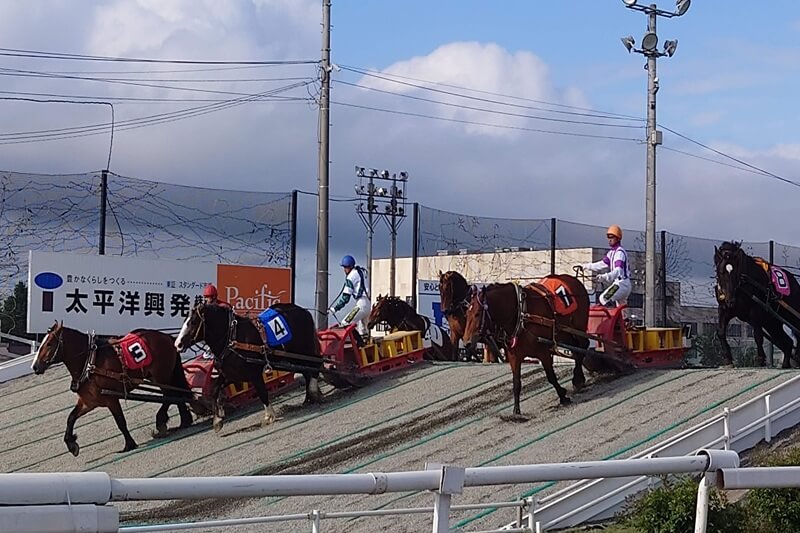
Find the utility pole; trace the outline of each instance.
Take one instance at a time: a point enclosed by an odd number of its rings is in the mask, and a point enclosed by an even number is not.
[[[319,108],[319,122],[318,221],[316,299],[317,327],[321,329],[327,327],[329,257],[329,158],[330,102],[331,50],[330,41],[331,19],[331,0],[322,0],[322,42],[320,71],[321,89]]]
[[[634,48],[635,40],[631,35],[621,39],[627,51],[640,53],[648,59],[645,68],[648,72],[647,120],[646,197],[645,272],[645,326],[650,327],[656,326],[656,146],[662,143],[662,132],[657,130],[656,113],[656,94],[659,89],[656,61],[658,57],[668,56],[672,57],[677,47],[677,40],[665,40],[663,52],[658,51],[658,38],[656,32],[657,16],[669,18],[683,15],[689,8],[691,0],[676,0],[676,12],[660,11],[655,3],[645,6],[637,5],[637,0],[622,0],[626,7],[646,13],[648,17],[647,31],[642,39],[642,49]]]
[[[367,229],[367,261],[371,269],[372,251],[372,242],[374,231],[374,226],[379,218],[383,218],[389,227],[391,240],[390,279],[390,296],[396,296],[396,279],[397,231],[406,216],[406,200],[408,173],[404,171],[397,174],[390,174],[388,170],[367,169],[356,165],[355,170],[359,180],[355,187],[356,195],[366,198],[366,205],[363,201],[358,203],[356,209]],[[376,181],[385,182],[386,186],[382,185],[376,186]],[[363,183],[366,178],[367,184]]]

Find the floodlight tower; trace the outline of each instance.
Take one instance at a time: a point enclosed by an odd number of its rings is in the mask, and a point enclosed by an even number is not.
[[[646,172],[647,176],[646,187],[646,221],[645,250],[646,254],[645,291],[645,324],[649,327],[655,326],[656,242],[656,146],[662,143],[662,132],[656,129],[656,94],[659,88],[659,80],[657,76],[656,63],[657,58],[665,56],[672,57],[677,48],[678,40],[666,40],[662,51],[658,50],[658,37],[656,33],[657,16],[668,18],[684,15],[689,9],[691,0],[676,0],[676,11],[670,12],[658,9],[656,4],[639,5],[636,0],[622,0],[627,8],[643,12],[648,15],[648,24],[646,33],[642,38],[642,48],[635,48],[635,39],[631,36],[622,37],[621,39],[628,52],[640,53],[648,59],[645,68],[648,72],[647,127],[646,131],[647,155]]]

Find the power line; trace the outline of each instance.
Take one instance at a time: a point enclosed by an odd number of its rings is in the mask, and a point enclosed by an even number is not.
[[[153,88],[213,94],[233,96],[248,96],[248,93],[207,89],[203,89],[191,87],[156,84],[151,83],[124,81],[117,81],[107,78],[97,78],[91,77],[55,74],[47,72],[4,68],[0,68],[0,76],[16,76],[40,78],[69,79],[74,80],[100,82],[120,85]]]
[[[213,72],[243,70],[255,69],[265,67],[262,65],[246,65],[242,66],[215,67],[201,68],[174,69],[142,70],[113,70],[109,71],[93,70],[66,70],[49,71],[54,74],[87,74],[91,75],[102,74],[163,74],[184,73]]]
[[[568,132],[516,126],[496,124],[490,123],[443,117],[418,113],[381,108],[332,100],[334,104],[360,109],[414,117],[442,121],[504,129],[569,136],[624,141],[639,143],[644,142],[640,139],[614,136],[573,132]]]
[[[665,126],[661,124],[659,124],[662,128],[679,137],[703,148],[751,169],[750,172],[775,179],[790,185],[800,187],[800,183],[791,180],[763,169],[711,147]]]
[[[158,98],[109,96],[99,95],[79,95],[55,93],[48,93],[17,91],[0,91],[0,94],[35,97],[45,97],[62,99],[93,100],[101,100],[109,102],[120,103],[202,103],[225,102],[230,101],[230,99],[222,99],[172,98],[164,97]],[[275,96],[263,97],[254,102],[296,102],[300,101],[305,102],[314,100],[309,97],[295,97],[291,96],[273,95]]]
[[[482,108],[438,100],[430,99],[422,97],[385,90],[340,80],[337,83],[400,97],[451,107],[508,116],[562,123],[576,124],[592,126],[614,127],[621,128],[642,129],[641,125],[615,124],[556,118],[522,114]]]
[[[309,83],[297,83],[288,86],[222,102],[208,105],[189,108],[172,112],[162,113],[121,121],[116,130],[126,130],[158,124],[162,124],[215,112],[255,101],[262,97],[304,86]],[[91,125],[38,131],[34,132],[20,132],[9,134],[0,134],[0,144],[15,144],[81,137],[103,133],[109,128],[110,124],[103,123]]]
[[[594,110],[594,109],[557,103],[517,96],[477,89],[456,85],[387,73],[351,66],[341,66],[342,69],[352,72],[415,88],[448,94],[460,97],[515,107],[565,114],[622,120],[644,121],[644,118],[610,112]],[[574,109],[580,112],[545,109],[531,106],[525,106],[489,99],[484,99],[468,95],[439,90],[429,87],[400,81],[391,78],[404,79],[478,93],[521,101],[524,101],[568,109]]]
[[[195,60],[155,59],[88,55],[38,51],[32,50],[5,48],[0,48],[0,56],[15,57],[23,57],[43,59],[111,62],[134,63],[167,64],[219,65],[258,65],[262,66],[273,65],[285,65],[318,64],[319,60],[279,60],[257,61],[229,61]]]

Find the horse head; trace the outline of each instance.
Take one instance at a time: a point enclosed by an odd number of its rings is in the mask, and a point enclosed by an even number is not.
[[[486,288],[479,289],[473,285],[470,290],[469,304],[466,309],[466,323],[464,333],[464,337],[465,347],[469,350],[485,335],[488,319],[488,304],[486,298]]]
[[[717,299],[720,305],[725,305],[731,307],[735,305],[737,291],[741,282],[744,272],[746,255],[741,247],[741,243],[731,242],[725,242],[719,247],[715,247],[715,254],[714,258],[716,278],[717,283],[715,289]]]
[[[461,310],[466,307],[470,296],[469,287],[465,279],[457,271],[450,271],[443,273],[440,271],[439,285],[441,305],[445,316],[456,314]]]
[[[53,364],[63,362],[64,351],[63,348],[63,333],[64,331],[63,322],[56,322],[48,329],[45,337],[39,347],[32,363],[31,367],[35,374],[40,375],[45,373],[46,369]]]
[[[385,322],[391,327],[398,326],[404,319],[410,307],[404,301],[398,297],[390,296],[379,296],[371,311],[368,321],[368,327],[372,329],[377,323]]]
[[[192,308],[183,325],[174,343],[175,348],[180,352],[182,352],[207,338],[207,332],[206,321],[212,307],[218,307],[200,302]]]

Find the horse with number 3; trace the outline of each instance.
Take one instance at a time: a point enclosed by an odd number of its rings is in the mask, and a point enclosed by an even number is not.
[[[160,389],[165,398],[175,400],[164,402],[156,415],[156,437],[167,436],[168,409],[171,404],[176,404],[180,412],[181,428],[189,427],[193,422],[187,403],[200,415],[206,410],[193,398],[183,370],[180,358],[170,335],[155,330],[137,329],[122,338],[96,337],[55,323],[48,331],[39,348],[32,364],[35,374],[41,375],[54,364],[63,362],[72,377],[71,390],[79,395],[77,403],[68,416],[64,440],[69,451],[76,457],[80,450],[74,430],[77,419],[98,407],[108,408],[125,440],[124,452],[135,449],[137,445],[130,433],[119,400],[135,389],[145,387]]]

